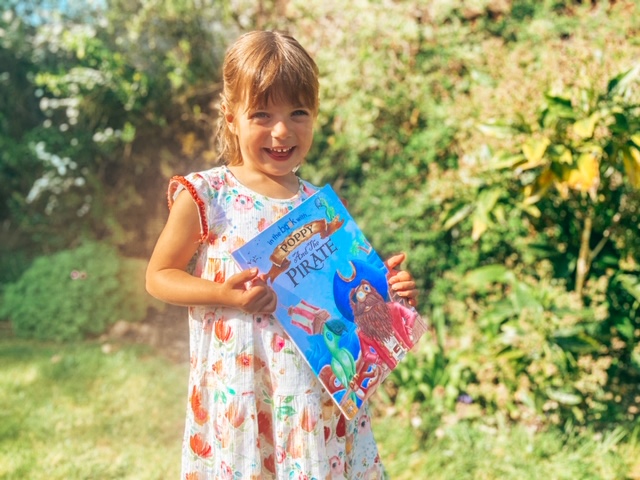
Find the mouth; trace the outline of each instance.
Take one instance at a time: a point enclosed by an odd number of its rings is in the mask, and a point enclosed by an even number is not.
[[[268,155],[275,159],[280,160],[286,160],[291,157],[292,154],[296,147],[275,147],[273,148],[264,148]]]

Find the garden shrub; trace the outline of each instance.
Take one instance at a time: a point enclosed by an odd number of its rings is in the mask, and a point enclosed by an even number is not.
[[[45,340],[68,341],[102,333],[113,323],[121,319],[133,322],[143,320],[152,301],[144,289],[144,261],[122,257],[114,247],[90,241],[75,249],[61,251],[54,254],[38,257],[17,281],[6,286],[0,311],[0,318],[9,318],[17,336]]]

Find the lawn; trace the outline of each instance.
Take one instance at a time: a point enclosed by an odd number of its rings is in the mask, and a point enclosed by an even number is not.
[[[129,345],[117,346],[89,342],[63,346],[12,339],[0,341],[0,478],[11,480],[139,479],[144,480],[177,479],[179,475],[180,445],[186,396],[187,364],[170,361],[147,347]],[[379,416],[374,421],[382,457],[393,480],[497,479],[640,479],[640,447],[617,429],[605,434],[561,432],[533,433],[521,427],[488,428],[482,425],[458,423],[441,428],[424,442],[418,440],[408,422],[402,418]]]
[[[115,348],[93,343],[62,346],[3,339],[0,343],[0,479],[52,480],[59,479],[166,479],[179,477],[180,443],[186,397],[187,366],[174,364],[140,347]]]

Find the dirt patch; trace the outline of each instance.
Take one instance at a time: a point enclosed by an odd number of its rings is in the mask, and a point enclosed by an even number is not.
[[[168,305],[163,311],[152,311],[143,322],[135,323],[130,323],[123,320],[118,321],[103,335],[99,339],[103,344],[103,348],[109,349],[111,344],[126,342],[144,344],[149,345],[161,354],[176,362],[189,362],[189,333],[186,307],[180,307]]]

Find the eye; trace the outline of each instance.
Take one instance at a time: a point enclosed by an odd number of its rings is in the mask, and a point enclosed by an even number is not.
[[[358,301],[362,302],[363,301],[366,299],[367,295],[366,293],[362,291],[358,291],[356,295]]]
[[[371,289],[369,285],[364,285],[364,288],[363,286],[364,291],[368,293],[371,292]]]
[[[249,118],[254,119],[263,119],[268,118],[268,113],[263,111],[259,111],[252,113],[249,117]]]
[[[299,110],[295,110],[292,114],[292,116],[308,116],[309,114],[310,113],[306,110],[302,109],[297,109]]]

